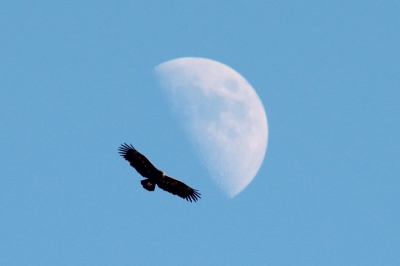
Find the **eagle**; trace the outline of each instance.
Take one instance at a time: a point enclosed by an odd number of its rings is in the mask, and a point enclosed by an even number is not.
[[[132,167],[136,169],[139,174],[146,178],[141,181],[143,188],[149,191],[155,191],[155,184],[160,188],[168,192],[178,196],[191,202],[193,201],[195,202],[202,197],[199,191],[188,186],[184,183],[178,180],[168,176],[162,171],[158,170],[147,158],[136,150],[131,144],[129,145],[125,143],[119,147],[119,153],[123,158],[129,162]]]

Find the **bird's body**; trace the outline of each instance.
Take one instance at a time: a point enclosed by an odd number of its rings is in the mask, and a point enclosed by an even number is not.
[[[139,174],[146,178],[140,182],[144,188],[149,191],[154,191],[156,185],[162,189],[173,194],[185,199],[190,202],[195,201],[201,198],[201,194],[197,190],[190,187],[180,181],[168,176],[162,171],[158,170],[145,156],[140,153],[131,145],[124,143],[119,148],[119,154],[123,157],[129,162],[132,167],[134,167]]]

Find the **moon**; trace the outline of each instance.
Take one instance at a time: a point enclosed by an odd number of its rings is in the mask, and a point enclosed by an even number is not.
[[[228,198],[232,198],[244,190],[254,178],[261,166],[267,149],[268,131],[267,117],[262,103],[256,92],[248,82],[237,72],[228,66],[216,61],[204,58],[186,57],[165,62],[156,66],[155,71],[159,84],[172,104],[174,112],[179,116],[178,122],[184,127],[201,160],[208,169],[212,178]]]

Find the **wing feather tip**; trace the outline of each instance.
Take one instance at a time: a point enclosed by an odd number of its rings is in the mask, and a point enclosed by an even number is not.
[[[123,143],[118,149],[118,153],[123,157],[125,158],[125,157],[130,150],[134,151],[135,152],[137,151],[133,146],[132,144]]]

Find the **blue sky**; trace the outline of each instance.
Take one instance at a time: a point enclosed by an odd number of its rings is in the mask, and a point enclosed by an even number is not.
[[[0,166],[0,265],[398,265],[400,242],[400,139],[400,49],[400,5],[394,1],[253,1],[249,3],[244,1],[122,1],[118,2],[4,1],[0,9]],[[184,134],[173,118],[154,76],[154,67],[165,61],[186,56],[209,58],[230,66],[246,78],[261,98],[268,116],[269,136],[267,153],[261,169],[251,184],[235,198],[228,200],[212,183]],[[130,142],[160,168],[200,190],[203,197],[197,204],[192,204],[159,190],[151,194],[141,187],[139,176],[116,152],[122,142]]]

